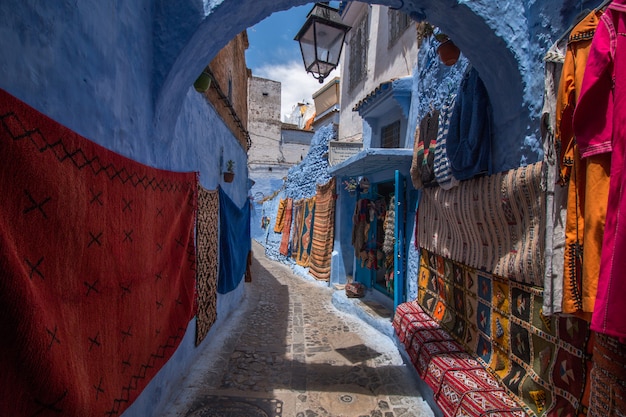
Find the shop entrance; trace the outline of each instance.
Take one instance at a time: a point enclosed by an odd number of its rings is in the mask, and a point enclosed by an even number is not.
[[[393,181],[372,184],[368,192],[359,194],[357,202],[353,235],[353,242],[355,246],[355,269],[356,281],[360,282],[369,288],[373,288],[391,298],[394,298],[394,270],[395,214],[394,210],[395,186]]]

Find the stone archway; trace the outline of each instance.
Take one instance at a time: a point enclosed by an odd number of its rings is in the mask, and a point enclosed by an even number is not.
[[[533,51],[532,31],[536,24],[527,19],[529,7],[526,0],[510,1],[504,8],[488,0],[478,0],[461,4],[456,0],[369,0],[364,2],[385,5],[403,10],[416,20],[426,19],[448,33],[479,72],[489,92],[494,110],[494,130],[497,141],[505,138],[520,146],[531,137],[528,154],[521,157],[528,163],[541,158],[541,148],[538,143],[538,111],[541,99],[541,91],[536,91],[543,72],[539,54]],[[307,0],[278,0],[271,2],[259,2],[255,0],[225,0],[217,6],[205,5],[201,11],[196,7],[182,8],[170,5],[166,0],[158,0],[154,27],[161,30],[155,34],[155,75],[153,84],[155,96],[155,136],[164,143],[169,138],[187,90],[201,70],[224,45],[238,33],[262,20],[273,13],[309,3]],[[503,165],[514,167],[521,163],[519,154],[502,154],[493,156]],[[207,17],[198,21],[198,15]]]

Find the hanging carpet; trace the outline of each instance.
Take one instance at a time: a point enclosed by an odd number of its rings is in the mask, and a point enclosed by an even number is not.
[[[555,316],[547,317],[542,314],[543,292],[540,288],[502,279],[466,266],[422,249],[418,277],[418,304],[433,318],[459,343],[497,377],[503,386],[525,404],[529,415],[544,416],[571,416],[584,415],[588,404],[588,376],[591,369],[590,355],[591,351],[589,324],[583,320],[572,316]]]
[[[324,185],[318,185],[315,200],[315,216],[313,226],[309,272],[314,277],[319,280],[327,281],[330,279],[331,265],[331,261],[334,239],[335,207],[336,200],[335,187],[335,178],[332,178],[329,182]]]
[[[534,164],[494,175],[461,182],[458,187],[447,190],[439,188],[424,189],[419,208],[420,219],[428,219],[417,223],[418,233],[417,239],[421,247],[469,266],[517,281],[543,287],[544,277],[544,265],[545,197],[541,187],[542,161]]]
[[[314,219],[314,215],[316,199],[313,197],[308,199],[302,200],[303,206],[302,221],[300,229],[299,228],[297,249],[294,255],[297,264],[307,268],[310,263],[310,257],[312,242],[312,238]]]
[[[287,203],[287,199],[280,199],[277,211],[276,219],[274,228],[274,232],[277,233],[282,233],[283,227],[284,229],[285,219],[285,211]]]
[[[118,416],[128,408],[177,348],[194,313],[195,259],[194,235],[197,174],[168,172],[145,166],[110,151],[82,137],[6,93],[0,89],[0,153],[4,159],[0,169],[0,272],[0,409],[1,416]]]
[[[208,190],[199,185],[198,189],[197,240],[197,293],[196,346],[203,341],[216,319],[217,286],[218,268],[217,262],[218,256],[218,235],[219,201],[217,190]]]
[[[281,255],[288,256],[289,254],[290,244],[290,237],[292,225],[293,205],[293,199],[288,198],[286,202],[286,206],[284,212],[284,225],[283,225],[281,242],[279,247],[279,251]]]
[[[293,229],[291,235],[291,255],[296,262],[300,251],[300,237],[302,233],[304,218],[304,206],[305,200],[301,199],[294,202],[293,205]]]
[[[250,218],[250,205],[247,200],[240,209],[221,188],[219,188],[220,226],[220,241],[219,274],[217,291],[221,294],[225,294],[237,288],[246,271],[248,254],[251,249]]]

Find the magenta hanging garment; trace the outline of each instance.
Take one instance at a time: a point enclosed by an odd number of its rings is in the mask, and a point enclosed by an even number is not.
[[[608,7],[606,13],[602,16],[592,43],[580,100],[574,119],[574,128],[578,139],[589,154],[612,151],[609,193],[597,294],[592,319],[592,330],[626,340],[626,305],[623,300],[626,289],[626,257],[622,255],[626,252],[626,198],[625,194],[626,174],[623,168],[626,149],[626,55],[626,38],[618,34],[626,32],[626,0],[615,0]]]

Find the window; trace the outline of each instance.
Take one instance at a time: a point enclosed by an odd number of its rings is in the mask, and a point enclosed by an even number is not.
[[[348,65],[349,73],[349,82],[348,86],[350,91],[354,89],[358,83],[364,79],[367,72],[367,58],[368,36],[368,16],[366,13],[359,22],[351,30],[352,35],[349,42],[349,61]]]
[[[389,9],[388,10],[389,37],[388,48],[392,47],[401,36],[404,32],[409,26],[411,21],[410,17],[406,14],[397,10]]]
[[[385,126],[381,130],[381,144],[382,148],[399,148],[400,142],[400,132],[401,124],[399,120],[397,121]]]

